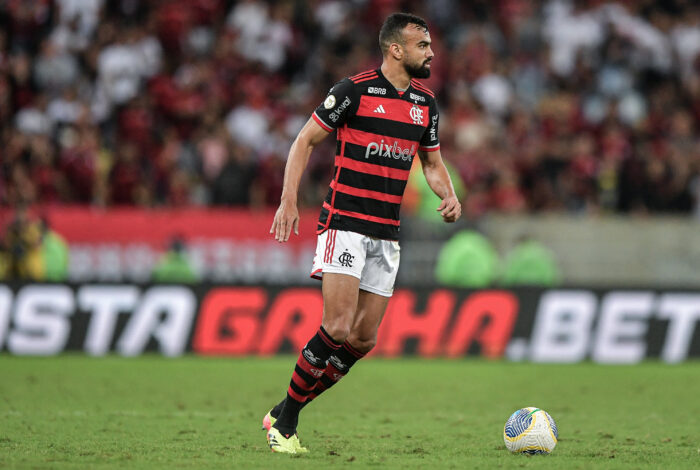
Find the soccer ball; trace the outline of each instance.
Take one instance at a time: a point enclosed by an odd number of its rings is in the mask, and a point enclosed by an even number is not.
[[[508,450],[514,453],[537,454],[549,454],[557,444],[558,436],[557,426],[551,416],[545,411],[535,407],[527,407],[516,411],[512,414],[505,424],[503,434],[505,444]]]

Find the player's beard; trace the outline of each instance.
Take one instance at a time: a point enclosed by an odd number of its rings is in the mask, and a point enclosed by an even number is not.
[[[413,78],[417,78],[422,79],[429,78],[431,72],[430,68],[426,66],[430,61],[426,60],[419,65],[415,64],[409,64],[407,63],[403,65],[407,73]]]

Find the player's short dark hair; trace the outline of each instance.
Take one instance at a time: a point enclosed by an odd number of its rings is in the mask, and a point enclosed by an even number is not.
[[[407,13],[394,13],[387,17],[380,30],[379,37],[379,43],[382,53],[385,55],[392,43],[404,44],[402,33],[403,29],[409,24],[414,24],[423,28],[427,33],[428,29],[426,21],[420,17]]]

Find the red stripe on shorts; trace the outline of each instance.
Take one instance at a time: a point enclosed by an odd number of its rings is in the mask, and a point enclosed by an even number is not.
[[[337,231],[332,229],[328,231],[326,251],[324,259],[324,263],[331,263],[332,261],[335,244],[336,235]]]
[[[330,255],[328,262],[332,264],[333,257],[335,248],[337,232],[337,230],[333,230],[333,234],[332,245]]]

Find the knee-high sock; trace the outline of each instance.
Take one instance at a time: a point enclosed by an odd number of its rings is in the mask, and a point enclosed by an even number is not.
[[[334,385],[349,372],[350,368],[360,359],[365,355],[354,348],[346,341],[343,345],[332,354],[329,358],[328,364],[323,374],[315,386],[307,396],[301,407],[302,408],[323,392]],[[274,418],[279,416],[285,404],[286,398],[276,405],[270,413]]]
[[[318,383],[328,365],[329,357],[340,348],[341,344],[335,341],[321,326],[316,334],[310,339],[300,354],[294,369],[285,401],[275,425],[283,434],[290,435],[296,431],[299,413],[305,402]]]
[[[352,366],[365,355],[354,348],[346,341],[329,359],[329,363],[323,374],[313,390],[308,396],[305,404],[307,404],[326,390],[334,385],[347,374]]]

